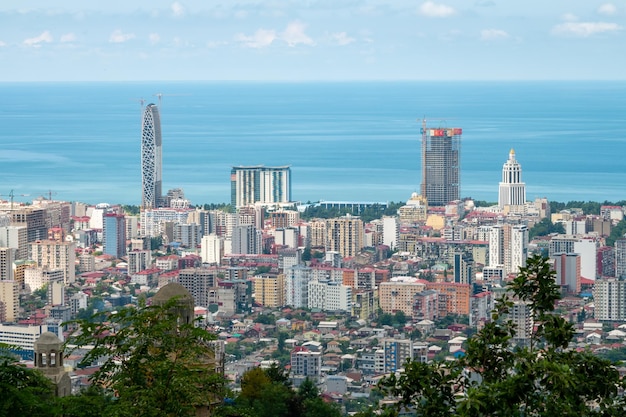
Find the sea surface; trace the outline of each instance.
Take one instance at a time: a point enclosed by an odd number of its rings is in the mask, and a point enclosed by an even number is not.
[[[141,101],[158,103],[160,93],[163,140],[163,189],[182,188],[193,204],[230,202],[230,168],[237,165],[291,165],[292,174],[292,198],[301,202],[324,200],[361,201],[405,201],[421,186],[420,125],[425,117],[429,126],[462,127],[461,195],[479,200],[497,201],[501,169],[512,147],[522,166],[528,199],[614,201],[626,199],[626,82],[544,82],[314,82],[302,83],[216,82],[38,83],[0,83],[0,200],[14,189],[15,201],[27,201],[40,195],[70,201],[141,204],[140,147]]]

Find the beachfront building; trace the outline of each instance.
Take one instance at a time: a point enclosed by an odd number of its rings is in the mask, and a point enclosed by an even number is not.
[[[290,202],[291,194],[291,185],[290,166],[267,167],[259,165],[257,166],[242,166],[232,167],[231,174],[231,206],[238,208],[259,203],[265,205],[273,205]]]

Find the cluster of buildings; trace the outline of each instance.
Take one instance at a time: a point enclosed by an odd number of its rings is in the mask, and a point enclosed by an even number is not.
[[[158,107],[150,103],[143,111],[141,154],[142,194],[140,214],[126,214],[121,207],[104,204],[93,206],[41,198],[29,205],[0,203],[0,323],[0,342],[17,339],[11,331],[23,324],[24,350],[33,349],[34,338],[49,330],[63,341],[63,323],[88,305],[87,300],[102,283],[119,292],[115,298],[109,293],[104,308],[133,300],[129,293],[152,292],[173,281],[183,286],[193,297],[197,312],[209,320],[247,315],[256,308],[280,309],[285,307],[338,314],[368,323],[381,313],[403,313],[411,323],[430,333],[433,322],[449,315],[468,317],[470,325],[479,327],[488,320],[496,298],[505,291],[506,283],[523,268],[530,253],[541,251],[552,260],[556,281],[565,296],[593,295],[595,319],[602,321],[626,321],[626,238],[618,239],[613,247],[606,244],[607,237],[624,216],[624,207],[603,206],[599,216],[575,210],[552,213],[545,197],[527,202],[521,167],[512,149],[502,168],[497,205],[477,208],[472,201],[460,199],[461,128],[422,127],[422,193],[414,193],[396,214],[365,222],[357,213],[386,203],[320,202],[321,207],[351,208],[355,214],[326,219],[301,219],[302,209],[291,201],[290,167],[241,166],[231,168],[231,211],[209,210],[192,206],[181,189],[171,189],[163,196],[161,171],[162,141]],[[406,358],[429,359],[430,347],[405,338],[393,337],[383,331],[375,344],[358,347],[362,355],[354,357],[368,373],[394,372]],[[322,348],[314,343],[294,344],[290,365],[295,376],[319,375],[323,366]],[[520,330],[516,336],[520,344],[529,338],[533,325],[528,305],[515,299],[512,315]],[[19,306],[21,297],[46,287],[48,305],[39,317]],[[530,229],[545,218],[563,225],[566,232],[530,239]],[[167,248],[167,255],[154,250]]]

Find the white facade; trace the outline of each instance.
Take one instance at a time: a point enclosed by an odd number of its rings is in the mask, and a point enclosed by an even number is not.
[[[5,247],[17,249],[16,259],[28,259],[27,226],[4,226],[0,228],[0,247]]]
[[[201,250],[200,252],[203,263],[219,264],[224,253],[224,240],[215,234],[209,234],[202,237],[201,244]]]
[[[128,275],[134,274],[147,269],[151,266],[152,262],[152,254],[150,250],[141,250],[137,251],[132,251],[128,253]]]
[[[511,149],[508,160],[504,163],[502,173],[502,180],[499,185],[499,206],[502,210],[506,206],[523,206],[526,201],[525,183],[521,181],[521,177],[522,171],[521,166],[515,158],[515,151]]]
[[[593,293],[595,306],[594,313],[596,319],[603,321],[626,321],[626,281],[614,278],[603,278],[596,280]]]
[[[308,284],[312,278],[312,269],[307,267],[297,265],[285,271],[286,278],[285,287],[286,294],[285,299],[285,304],[295,308],[304,307],[308,307]]]
[[[232,199],[231,204],[237,208],[258,203],[266,204],[285,203],[290,202],[291,187],[290,170],[289,166],[274,167],[254,166],[242,166],[238,167],[233,167],[231,171],[231,191]]]
[[[277,245],[285,246],[296,249],[299,247],[299,229],[294,227],[290,227],[286,228],[279,228],[274,231],[275,243]]]
[[[597,251],[599,244],[595,240],[587,239],[582,239],[579,241],[574,243],[574,252],[580,254],[581,264],[580,262],[581,272],[581,276],[588,279],[595,280],[597,271]]]
[[[387,246],[393,250],[397,247],[397,243],[399,238],[399,221],[398,217],[394,216],[383,216],[382,220],[383,224],[383,244]]]
[[[44,285],[48,284],[53,281],[64,281],[64,271],[59,268],[55,269],[51,269],[38,267],[39,268],[29,268],[24,271],[24,284],[29,288],[31,292],[41,289]]]
[[[337,283],[325,281],[312,281],[308,283],[308,308],[318,308],[324,311],[341,311],[350,312],[352,308],[352,292],[350,287]]]
[[[59,323],[53,322],[40,325],[24,325],[0,324],[0,343],[11,345],[27,351],[33,351],[35,341],[44,333],[49,331],[58,336],[62,342],[64,339],[62,329]]]
[[[188,221],[189,214],[194,210],[190,209],[156,208],[158,209],[150,209],[142,210],[140,215],[141,221],[141,236],[156,237],[160,236],[165,232],[164,223],[169,222],[186,224]]]
[[[526,266],[528,255],[529,232],[527,226],[523,225],[516,225],[511,229],[510,256],[510,266],[507,272],[517,274],[520,268]]]
[[[76,246],[74,242],[59,242],[47,240],[32,242],[30,245],[30,259],[34,260],[39,267],[46,267],[49,269],[62,269],[64,272],[64,281],[66,285],[75,282],[75,264],[76,256],[75,252]]]
[[[496,267],[500,266],[504,267],[505,263],[505,249],[504,230],[501,225],[490,227],[488,239],[489,243],[489,267]]]

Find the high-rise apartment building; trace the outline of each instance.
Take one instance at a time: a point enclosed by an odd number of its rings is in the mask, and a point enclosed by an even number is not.
[[[511,148],[509,155],[509,159],[504,163],[502,173],[502,180],[499,184],[499,206],[502,210],[507,206],[523,206],[526,201],[526,196],[525,183],[521,181],[521,177],[522,171],[521,166],[515,157],[515,151]]]
[[[282,274],[262,274],[254,277],[255,302],[265,307],[277,308],[285,305],[285,276]]]
[[[593,292],[595,308],[594,315],[597,320],[606,321],[622,321],[626,320],[626,280],[617,278],[599,278],[595,283]]]
[[[460,200],[460,156],[462,128],[428,128],[424,119],[421,130],[422,138],[422,175],[421,193],[427,200],[429,206],[445,206],[449,201]]]
[[[295,308],[308,307],[308,284],[312,279],[313,272],[311,268],[297,265],[285,270],[285,304]]]
[[[17,249],[12,248],[8,247],[0,247],[0,280],[9,280],[11,281],[15,279],[14,275],[13,264],[16,259],[16,255]]]
[[[224,243],[223,238],[213,233],[206,235],[202,237],[201,242],[201,248],[200,252],[203,263],[216,264],[220,264],[222,257],[224,254]]]
[[[231,205],[237,208],[258,203],[272,205],[270,204],[285,203],[290,202],[291,194],[291,189],[290,166],[271,167],[259,166],[239,166],[231,169]]]
[[[27,227],[26,225],[22,225],[18,226],[14,225],[15,226],[4,226],[0,227],[0,247],[17,248],[16,259],[21,260],[28,258],[28,250]]]
[[[5,322],[13,322],[17,321],[19,312],[19,292],[20,286],[18,282],[13,280],[0,280],[0,323]]]
[[[104,247],[103,253],[113,256],[116,258],[120,258],[126,255],[126,229],[125,218],[124,214],[108,213],[104,215],[103,239]]]
[[[252,225],[243,225],[239,226],[234,226],[232,234],[232,254],[258,254],[262,253],[262,232],[258,230]]]
[[[75,282],[75,258],[76,260],[75,250],[76,246],[74,242],[60,242],[45,240],[30,243],[30,258],[35,261],[39,267],[46,267],[49,269],[62,269],[64,272],[64,281],[66,285]]]
[[[626,237],[621,239],[617,239],[614,244],[615,261],[614,265],[615,271],[615,277],[620,278],[626,274]]]
[[[554,261],[554,268],[556,272],[556,284],[569,293],[579,293],[581,289],[581,256],[577,253],[555,253],[552,258]]]
[[[407,278],[403,282],[399,276],[394,281],[382,282],[379,286],[379,305],[383,312],[388,313],[394,313],[401,310],[407,317],[412,317],[414,301],[415,296],[426,289],[426,285],[422,282],[418,282],[412,278]]]
[[[343,258],[356,256],[363,247],[364,235],[364,226],[361,219],[347,214],[346,216],[327,220],[327,243],[326,250],[339,252]]]
[[[218,268],[187,268],[189,269],[184,269],[179,272],[179,282],[193,297],[196,306],[208,307],[211,299],[216,297],[213,293],[217,292],[218,278]]]
[[[147,105],[143,111],[142,123],[141,152],[142,194],[142,208],[156,208],[161,205],[162,195],[162,142],[160,116],[158,107],[152,103]]]

